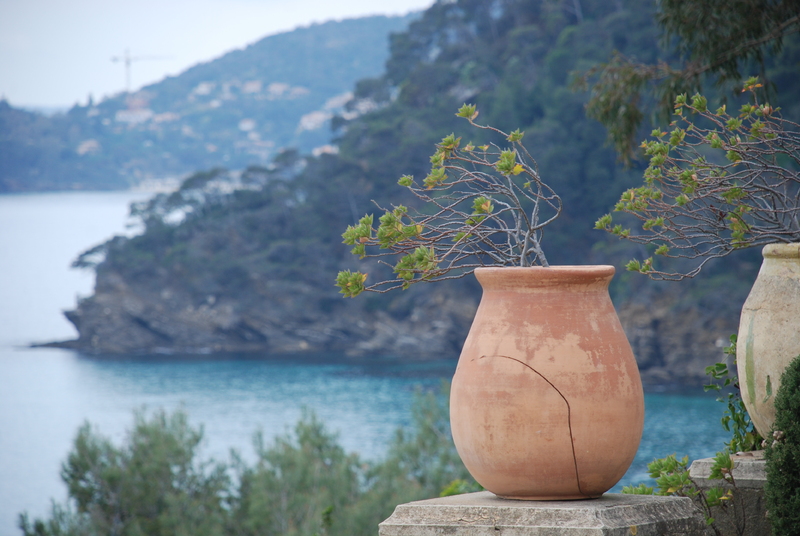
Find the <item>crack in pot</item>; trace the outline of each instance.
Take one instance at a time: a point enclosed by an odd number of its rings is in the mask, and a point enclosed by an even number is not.
[[[571,408],[568,400],[558,388],[546,377],[527,363],[518,359],[509,356],[497,355],[490,356],[488,355],[484,355],[479,358],[480,359],[495,357],[503,358],[518,362],[536,374],[552,387],[565,402],[567,409],[567,422],[569,431],[576,481],[579,493],[586,497],[590,497],[582,491],[576,455],[575,450],[574,438],[572,433],[571,418]]]

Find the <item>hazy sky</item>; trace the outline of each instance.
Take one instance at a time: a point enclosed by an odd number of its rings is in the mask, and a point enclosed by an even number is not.
[[[231,50],[243,47],[265,36],[324,21],[376,14],[402,14],[430,6],[434,0],[0,0],[0,95],[16,106],[70,106],[78,102],[85,105],[89,93],[97,100],[125,89],[125,69],[122,61],[112,62],[111,57],[123,57],[128,49],[132,58],[141,58],[131,62],[131,85],[134,89],[180,72],[198,62],[213,59]]]

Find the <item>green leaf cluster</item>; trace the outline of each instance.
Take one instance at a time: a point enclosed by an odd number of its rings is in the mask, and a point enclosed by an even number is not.
[[[623,486],[622,493],[626,494],[637,495],[654,495],[655,491],[653,487],[647,486],[643,483],[641,483],[637,486],[631,486],[633,485]]]
[[[626,270],[628,271],[646,274],[652,270],[653,266],[653,259],[654,258],[650,257],[642,261],[635,259],[630,260],[625,266]]]
[[[517,129],[513,131],[507,136],[507,141],[514,143],[515,142],[521,142],[524,136],[524,132],[523,132],[518,129]]]
[[[432,247],[419,246],[411,253],[402,257],[394,267],[394,271],[398,277],[404,280],[403,289],[407,288],[416,276],[425,279],[431,277],[432,273],[436,271],[438,264],[435,252]]]
[[[380,224],[376,234],[377,242],[380,248],[386,249],[399,243],[421,234],[423,228],[419,225],[412,222],[409,226],[403,223],[403,218],[408,218],[408,209],[404,206],[400,205],[391,211],[386,211],[384,215],[380,217]]]
[[[478,196],[473,201],[473,209],[472,218],[466,220],[466,225],[474,225],[483,221],[487,215],[491,215],[494,210],[494,206],[490,198],[483,196]]]
[[[443,184],[446,181],[447,177],[446,169],[442,166],[433,168],[423,181],[423,183],[427,189],[432,189]]]
[[[676,495],[694,497],[699,493],[689,476],[688,467],[688,456],[678,459],[674,453],[664,458],[656,459],[652,462],[648,464],[648,474],[654,479],[658,489],[655,494],[658,495]]]
[[[495,163],[495,167],[499,173],[506,176],[513,175],[518,175],[524,171],[523,166],[516,161],[516,152],[512,150],[504,150],[500,152],[499,160]]]
[[[372,233],[373,215],[366,215],[359,220],[358,226],[348,226],[346,230],[342,235],[343,239],[343,243],[354,246],[351,251],[354,255],[358,255],[363,258],[366,252],[365,248],[365,244],[373,238]]]
[[[471,121],[477,118],[478,114],[476,105],[472,104],[463,104],[455,115],[459,117],[465,118]]]
[[[410,187],[413,185],[413,177],[409,175],[403,175],[398,181],[399,186]]]
[[[730,442],[726,444],[727,451],[732,453],[753,451],[760,449],[763,439],[756,430],[750,418],[741,396],[738,377],[732,373],[727,363],[723,361],[707,367],[705,371],[711,382],[703,387],[705,391],[718,391],[719,395],[717,401],[725,404],[726,408],[721,419],[722,428],[733,433]],[[725,354],[735,359],[736,353],[737,335],[733,333],[730,337],[730,345],[724,349]]]
[[[337,276],[336,284],[340,289],[340,293],[347,297],[353,298],[362,293],[365,289],[364,284],[367,278],[367,275],[360,272],[351,272],[348,270],[340,271]]]

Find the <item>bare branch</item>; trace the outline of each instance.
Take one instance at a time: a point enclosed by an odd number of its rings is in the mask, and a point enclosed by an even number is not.
[[[376,229],[372,216],[365,216],[357,226],[350,226],[343,235],[345,242],[353,246],[353,253],[365,257],[400,257],[392,268],[396,278],[365,286],[364,274],[341,272],[337,282],[346,296],[354,296],[364,290],[382,292],[423,281],[430,282],[464,277],[480,266],[548,266],[541,244],[542,229],[557,218],[562,210],[562,200],[539,176],[537,163],[521,143],[522,133],[517,131],[509,134],[490,126],[480,125],[473,121],[478,112],[463,114],[466,106],[458,112],[474,127],[502,136],[508,145],[504,148],[494,143],[476,147],[471,143],[463,144],[453,135],[444,138],[431,158],[432,171],[420,184],[407,175],[398,181],[422,202],[419,209],[398,206],[386,211]]]
[[[714,112],[707,109],[705,99],[697,95],[689,101],[684,94],[676,100],[677,119],[671,133],[654,132],[654,138],[642,145],[651,160],[644,177],[644,186],[625,191],[614,210],[632,215],[643,224],[640,232],[613,225],[611,214],[601,218],[595,226],[633,242],[654,247],[656,255],[679,259],[702,259],[697,266],[685,272],[660,270],[654,266],[653,258],[631,261],[627,267],[656,279],[680,279],[696,275],[709,259],[723,257],[736,250],[778,242],[800,242],[800,126],[781,117],[778,111],[765,104],[759,104],[753,91],[754,104],[744,106],[738,115],[731,115],[723,108]],[[745,87],[752,92],[759,84],[752,78]]]

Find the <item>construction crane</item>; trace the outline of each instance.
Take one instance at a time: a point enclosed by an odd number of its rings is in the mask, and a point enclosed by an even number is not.
[[[124,62],[126,79],[126,92],[130,94],[131,86],[131,66],[132,62],[137,61],[146,60],[167,59],[167,56],[131,56],[128,48],[126,49],[123,56],[113,56],[111,59],[112,62]]]

